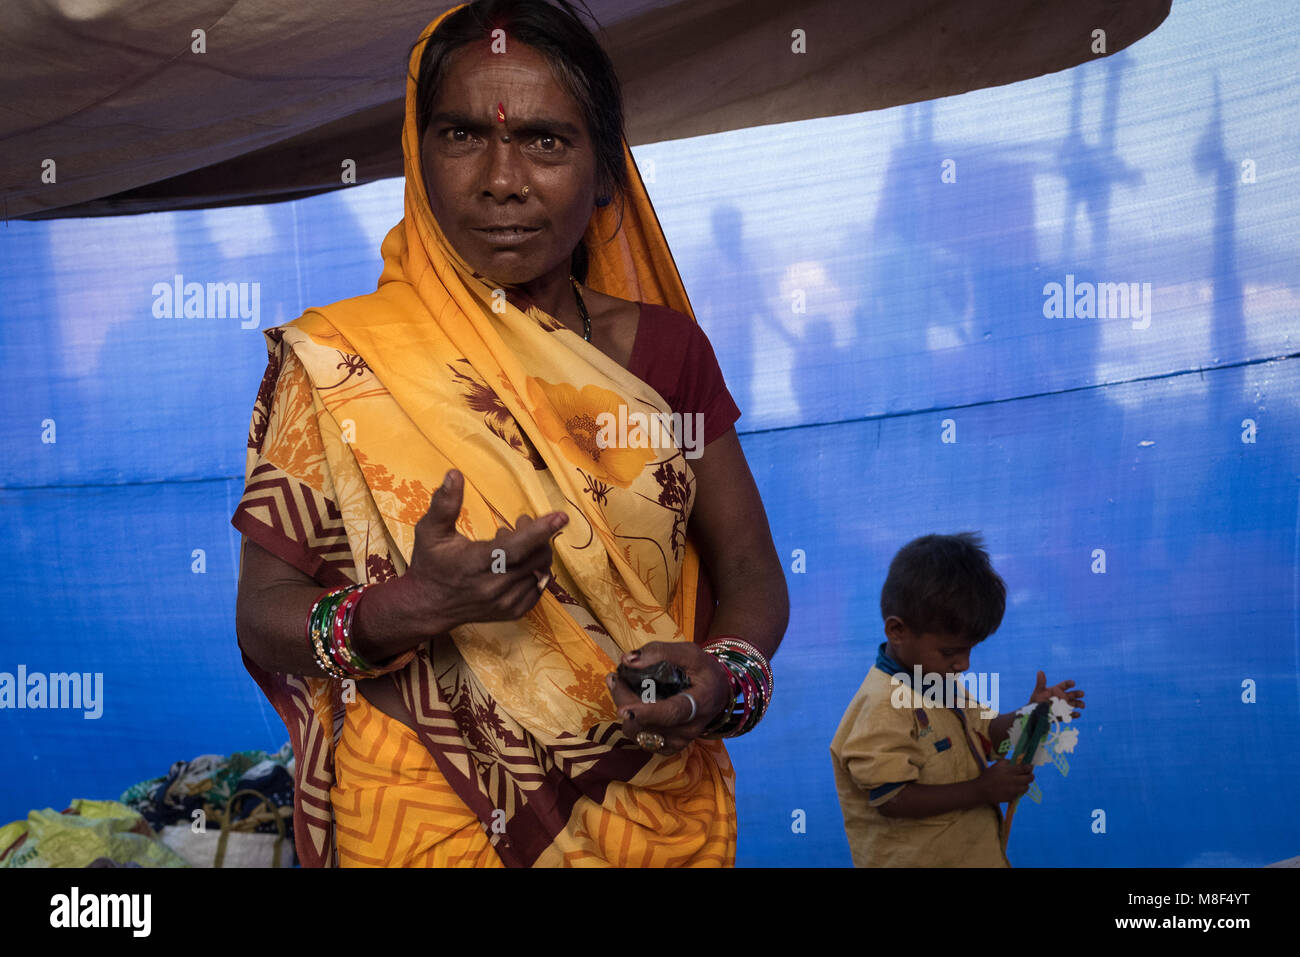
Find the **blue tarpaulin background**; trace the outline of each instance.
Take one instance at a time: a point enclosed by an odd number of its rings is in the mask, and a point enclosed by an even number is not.
[[[1063,73],[930,103],[638,147],[635,153],[696,309],[743,414],[738,427],[788,573],[792,621],[776,663],[776,701],[759,731],[736,742],[741,865],[849,865],[827,747],[882,638],[878,594],[893,552],[919,534],[979,529],[1010,592],[1004,625],[972,654],[972,669],[999,673],[1002,711],[1024,704],[1040,668],[1052,683],[1071,677],[1089,694],[1068,776],[1040,768],[1043,803],[1021,802],[1009,851],[1013,864],[1055,866],[1255,866],[1300,854],[1294,729],[1300,716],[1300,146],[1299,7],[1207,0],[1176,4],[1166,24],[1125,52]],[[374,289],[382,235],[401,217],[401,182],[387,181],[286,204],[117,218],[8,224],[0,230],[0,433],[7,453],[0,462],[1,671],[103,673],[103,717],[90,721],[74,710],[0,710],[0,823],[77,798],[109,798],[197,753],[280,748],[288,734],[241,665],[233,631],[239,537],[228,522],[242,491],[246,429],[267,356],[261,331],[315,306]],[[183,281],[258,283],[257,320],[156,318],[152,288]],[[1049,283],[1149,283],[1146,315],[1111,318],[1046,316]]]

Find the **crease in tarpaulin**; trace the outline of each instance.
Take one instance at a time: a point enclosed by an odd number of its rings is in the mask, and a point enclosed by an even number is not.
[[[1036,26],[1040,42],[1021,64],[1005,47],[1013,33],[975,37],[944,53],[946,86],[907,89],[912,79],[891,78],[888,93],[881,79],[865,85],[855,70],[844,71],[838,55],[831,63],[810,61],[807,75],[790,79],[776,76],[750,35],[723,27],[732,4],[703,0],[689,4],[690,19],[678,20],[685,5],[674,3],[631,19],[614,0],[589,4],[604,29],[599,35],[620,68],[628,103],[629,142],[633,145],[736,128],[884,108],[923,97],[950,96],[975,86],[998,86],[1089,60],[1067,41],[1070,20],[1051,18],[1016,22],[1016,32]],[[0,189],[12,194],[10,217],[35,219],[106,215],[240,203],[251,197],[286,198],[341,186],[332,176],[276,161],[284,142],[307,136],[302,148],[319,155],[352,155],[360,139],[311,139],[315,132],[349,120],[375,107],[374,97],[366,95],[342,113],[335,111],[247,152],[231,149],[249,125],[275,128],[256,112],[214,116],[207,138],[201,129],[185,144],[153,143],[153,171],[141,178],[138,143],[120,140],[91,155],[43,142],[39,151],[77,157],[83,172],[54,191],[25,186],[19,167],[37,145],[12,140],[15,131],[0,129],[18,165],[8,169],[0,159]],[[853,5],[823,0],[799,12],[814,34],[817,21],[835,24],[836,42],[847,44],[844,31],[862,30],[861,43],[848,44],[852,49],[871,48],[877,62],[916,60],[906,51],[877,50],[869,23],[890,19],[905,40],[924,27],[903,0],[881,0],[899,4],[904,12],[867,21],[852,15]],[[1168,14],[1170,0],[1135,0],[1120,8],[1100,0],[1081,0],[1067,11],[1081,23],[1104,24],[1111,30],[1111,53],[1131,44],[1158,27]],[[697,32],[711,24],[718,35],[740,47],[697,53],[665,73],[643,47],[657,17]],[[749,84],[752,93],[722,112],[691,108],[692,72],[735,61],[735,83]],[[181,77],[167,82],[153,113],[165,114],[171,101],[176,116],[211,115],[212,103],[224,96],[251,99],[247,89],[222,90]],[[773,26],[773,44],[785,48],[788,7],[777,0],[750,0],[745,16]],[[425,4],[384,8],[383,19],[397,35],[403,12],[409,10],[411,36],[424,25]],[[368,182],[401,163],[381,160],[359,171],[358,183]],[[970,3],[996,0],[962,0],[962,23],[1002,25],[999,17],[978,18],[969,12]],[[393,128],[401,122],[397,70],[389,103]],[[180,64],[184,51],[152,68],[161,92],[168,64]],[[220,72],[227,77],[256,73],[237,60]],[[39,84],[18,93],[42,110]],[[210,46],[204,64],[218,70],[222,48]],[[275,82],[307,84],[318,71],[307,71]],[[197,150],[219,158],[212,163],[195,163],[189,157]],[[355,83],[365,91],[384,78],[361,76]],[[216,23],[237,14],[243,5],[231,2]],[[103,105],[122,91],[105,91],[92,102]],[[289,98],[301,102],[314,93],[305,87]],[[175,124],[158,124],[155,135],[174,130]],[[38,66],[15,74],[39,74]],[[188,88],[193,101],[179,99]],[[275,28],[291,30],[281,19]],[[94,113],[89,105],[76,115]]]

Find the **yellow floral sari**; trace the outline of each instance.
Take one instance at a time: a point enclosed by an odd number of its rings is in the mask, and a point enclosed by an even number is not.
[[[472,813],[496,856],[507,865],[731,865],[735,850],[734,774],[722,743],[699,740],[674,757],[650,755],[625,738],[603,679],[623,652],[653,641],[683,641],[693,634],[700,562],[685,530],[696,494],[693,472],[679,448],[596,449],[589,426],[601,412],[672,412],[655,390],[534,306],[524,311],[493,297],[492,284],[472,271],[444,238],[424,196],[415,114],[415,85],[423,41],[411,53],[403,134],[406,179],[404,217],[382,242],[383,268],[377,292],[308,312],[295,321],[265,332],[270,360],[250,429],[246,492],[234,524],[256,541],[258,528],[314,544],[302,562],[326,586],[402,575],[412,554],[415,528],[448,468],[466,476],[459,532],[475,540],[489,539],[518,515],[565,511],[571,520],[554,541],[554,579],[531,612],[518,621],[465,624],[400,657],[389,668],[429,755],[428,776]],[[358,697],[345,681],[266,673],[245,656],[246,664],[287,725],[296,758],[295,835],[301,861],[309,867],[338,864],[334,808],[335,756]],[[595,211],[586,235],[591,261],[587,284],[611,296],[666,305],[692,316],[688,300],[627,144],[623,151],[632,186],[616,238],[613,205]],[[371,831],[402,828],[401,806],[371,820]],[[419,804],[420,786],[403,794]]]

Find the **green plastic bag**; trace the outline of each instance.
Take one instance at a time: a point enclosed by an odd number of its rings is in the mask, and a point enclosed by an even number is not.
[[[129,807],[114,801],[75,799],[67,811],[61,813],[49,808],[31,811],[25,821],[15,821],[0,829],[0,867],[84,867],[101,858],[106,858],[118,865],[136,864],[142,867],[188,867],[187,862],[159,840],[143,817]]]

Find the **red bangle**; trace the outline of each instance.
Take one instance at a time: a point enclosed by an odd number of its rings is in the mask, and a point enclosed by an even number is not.
[[[331,650],[336,661],[343,669],[355,677],[372,677],[381,670],[366,662],[351,645],[351,631],[353,618],[361,597],[370,585],[366,584],[349,593],[335,611],[332,632],[333,638]]]
[[[769,665],[762,653],[750,643],[736,635],[719,635],[708,640],[703,646],[704,650],[717,658],[727,671],[732,691],[732,702],[705,729],[704,737],[734,737],[752,730],[761,720],[770,700],[774,683]]]
[[[760,668],[765,680],[765,691],[768,698],[773,694],[774,680],[770,665],[765,656],[754,646],[739,636],[733,635],[718,635],[708,640],[703,647],[707,650],[712,645],[719,645],[741,651],[748,657],[754,659]]]

